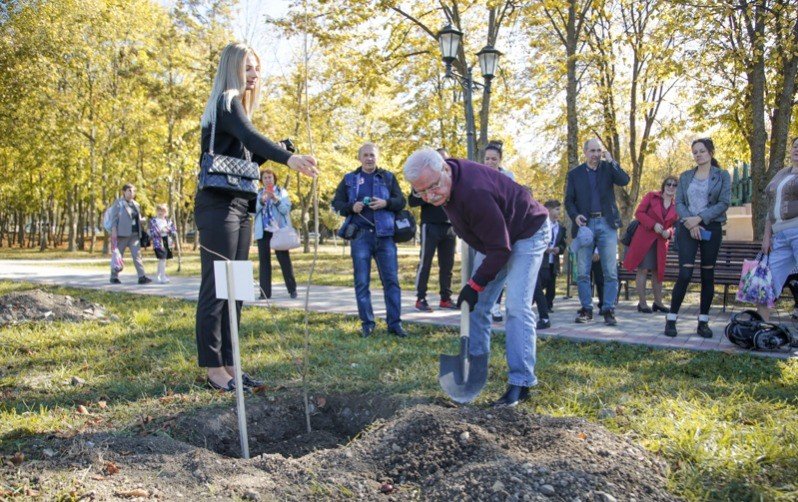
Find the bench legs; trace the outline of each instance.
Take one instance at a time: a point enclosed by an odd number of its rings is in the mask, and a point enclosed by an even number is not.
[[[723,301],[723,305],[722,312],[726,313],[727,305],[727,296],[729,285],[724,285]]]

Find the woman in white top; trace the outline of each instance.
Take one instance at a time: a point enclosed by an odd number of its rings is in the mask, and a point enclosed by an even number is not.
[[[798,138],[793,138],[791,145],[790,156],[791,164],[777,173],[766,188],[766,194],[768,201],[768,212],[762,244],[762,253],[770,253],[769,261],[773,282],[774,292],[779,295],[788,277],[798,266]],[[769,320],[771,311],[765,306],[758,306],[758,310],[764,319]]]

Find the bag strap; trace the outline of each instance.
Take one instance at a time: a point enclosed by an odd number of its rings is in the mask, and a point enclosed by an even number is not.
[[[211,134],[209,144],[209,154],[214,157],[214,147],[216,131],[216,120],[218,112],[218,102],[217,105],[216,115],[215,113],[211,122]],[[244,149],[245,159],[251,163],[251,154],[242,143],[242,148]],[[220,96],[219,100],[221,100],[224,96]]]

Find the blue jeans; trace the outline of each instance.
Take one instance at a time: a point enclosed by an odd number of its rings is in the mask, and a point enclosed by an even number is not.
[[[393,330],[401,326],[401,292],[398,280],[398,272],[397,249],[392,237],[377,237],[372,229],[365,229],[361,228],[356,238],[351,241],[351,254],[353,262],[356,295],[359,317],[364,327],[374,327],[375,323],[370,291],[371,258],[375,257],[380,278],[383,286],[387,315],[387,322],[389,329]]]
[[[506,357],[508,368],[508,384],[529,387],[537,384],[537,379],[534,373],[536,358],[536,325],[537,319],[532,308],[532,301],[539,271],[550,236],[550,224],[547,219],[544,224],[532,237],[518,241],[513,245],[509,261],[479,295],[474,311],[470,314],[469,352],[472,356],[490,353],[491,317],[490,311],[506,283]],[[474,270],[478,269],[486,255],[477,252],[475,259]]]
[[[772,239],[772,248],[769,256],[768,263],[771,270],[773,287],[777,299],[780,295],[782,289],[788,278],[798,265],[798,228],[790,228],[774,233]]]
[[[590,218],[587,224],[594,234],[594,245],[581,247],[577,252],[577,266],[578,272],[577,281],[578,293],[582,309],[592,310],[592,291],[590,275],[593,251],[597,246],[604,277],[604,295],[602,311],[614,310],[617,301],[618,289],[617,264],[617,244],[618,240],[617,229],[612,228],[603,218]]]

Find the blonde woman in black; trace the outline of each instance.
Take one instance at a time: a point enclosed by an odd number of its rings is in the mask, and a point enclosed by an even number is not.
[[[213,264],[221,256],[234,260],[247,260],[252,232],[250,213],[255,213],[255,194],[250,198],[239,197],[224,191],[205,189],[197,192],[195,203],[195,219],[200,236],[201,252],[201,282],[196,314],[196,334],[199,367],[206,368],[208,386],[228,392],[234,390],[232,346],[230,339],[227,301],[216,298]],[[317,172],[315,158],[304,155],[293,155],[280,145],[269,140],[255,129],[250,119],[258,104],[260,96],[260,60],[253,49],[243,44],[233,43],[223,49],[213,87],[201,121],[202,128],[201,143],[202,152],[207,152],[210,147],[212,123],[215,122],[214,153],[243,159],[250,155],[252,161],[261,164],[268,160],[279,163],[308,176],[315,176]],[[262,384],[245,373],[242,383],[248,387]],[[241,302],[236,302],[238,316],[240,321]]]

